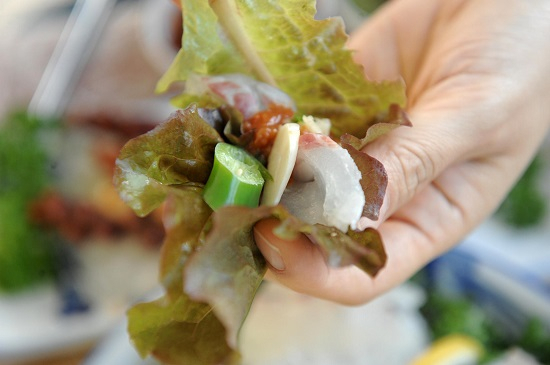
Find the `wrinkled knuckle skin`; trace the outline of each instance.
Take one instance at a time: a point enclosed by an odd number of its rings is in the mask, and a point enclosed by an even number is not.
[[[403,202],[408,200],[414,196],[422,187],[433,179],[436,171],[436,164],[434,159],[421,144],[406,142],[395,146],[392,150],[393,169],[395,170],[395,176],[401,176],[402,181],[396,181],[399,192],[398,201]]]

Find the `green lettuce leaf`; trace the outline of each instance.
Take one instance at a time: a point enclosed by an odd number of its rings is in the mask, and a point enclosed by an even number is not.
[[[253,76],[260,80],[278,87],[290,95],[297,105],[299,113],[331,118],[334,136],[339,136],[346,133],[362,138],[370,125],[391,120],[392,115],[391,108],[402,108],[405,104],[405,89],[402,80],[379,82],[366,81],[362,68],[353,61],[351,52],[345,47],[347,36],[340,18],[315,20],[315,0],[283,0],[279,1],[223,0],[210,1],[182,0],[183,22],[184,26],[181,50],[168,70],[158,83],[157,92],[167,91],[172,84],[187,80],[194,73],[210,75],[228,73],[239,73]],[[185,95],[175,99],[176,104],[185,107],[188,99]]]
[[[175,113],[153,130],[128,142],[122,149],[116,164],[114,182],[124,200],[141,216],[164,204],[164,221],[166,236],[162,246],[160,269],[160,278],[165,290],[164,296],[152,302],[138,304],[128,311],[128,329],[131,339],[141,356],[153,355],[163,362],[173,364],[201,364],[230,363],[239,357],[238,353],[227,345],[224,326],[217,318],[208,304],[194,301],[183,291],[183,269],[189,256],[202,246],[203,231],[209,220],[212,212],[202,198],[202,188],[212,168],[215,145],[222,140],[218,133],[201,117],[197,108],[193,106]]]
[[[166,235],[161,251],[160,280],[164,288],[164,296],[151,302],[138,304],[128,311],[128,329],[131,339],[141,356],[153,355],[164,363],[177,364],[197,364],[238,363],[240,356],[238,352],[238,336],[266,270],[266,262],[253,240],[253,226],[261,219],[272,217],[282,222],[273,232],[283,238],[290,239],[299,234],[306,234],[324,250],[329,264],[335,266],[356,265],[373,276],[384,266],[386,257],[380,236],[376,230],[368,229],[362,232],[342,232],[333,227],[306,224],[288,213],[282,206],[250,208],[242,207],[224,207],[213,213],[203,199],[203,187],[213,162],[213,148],[222,138],[202,116],[209,114],[193,106],[176,113],[152,131],[128,142],[121,151],[116,167],[115,184],[129,205],[140,215],[162,205]],[[131,179],[146,183],[133,183]]]
[[[161,124],[151,131],[129,141],[121,151],[117,159],[114,177],[114,182],[122,199],[140,216],[144,216],[161,205],[166,198],[168,193],[167,186],[177,186],[181,187],[205,184],[212,168],[215,145],[223,140],[217,131],[203,119],[194,105],[184,110],[178,111],[171,115],[167,122]]]
[[[262,281],[266,268],[266,264],[254,241],[253,228],[258,221],[268,218],[276,218],[281,222],[273,232],[281,238],[290,239],[301,233],[306,234],[324,251],[329,264],[336,267],[355,265],[374,276],[385,264],[386,256],[381,238],[376,230],[370,229],[360,232],[350,232],[346,234],[335,228],[317,224],[313,225],[307,224],[294,217],[283,206],[253,208],[229,206],[217,210],[213,215],[213,225],[206,238],[202,248],[191,257],[185,268],[185,292],[195,300],[209,303],[227,331],[227,341],[233,347],[237,346],[239,331],[247,315],[255,295]]]
[[[134,345],[142,357],[152,355],[165,364],[186,364],[193,365],[231,363],[240,357],[238,353],[229,348],[223,335],[225,329],[207,304],[194,302],[183,294],[174,301],[168,300],[166,296],[152,302],[137,304],[128,311],[129,324],[128,331]]]
[[[205,120],[204,111],[198,107],[220,108],[212,98],[182,93],[173,101],[185,109],[176,113],[152,131],[128,142],[121,152],[117,163],[114,181],[123,199],[140,217],[163,205],[166,235],[161,254],[160,279],[166,293],[157,300],[137,305],[128,311],[130,337],[141,356],[153,355],[165,364],[231,364],[239,362],[238,335],[266,270],[266,263],[253,239],[253,226],[259,220],[271,217],[281,221],[273,233],[288,239],[305,233],[324,250],[329,264],[337,267],[356,265],[374,277],[385,264],[386,256],[380,235],[375,229],[342,232],[333,227],[305,224],[280,206],[251,208],[227,206],[213,213],[202,198],[202,191],[212,167],[214,146],[224,138],[239,142],[246,138],[233,130],[233,125],[239,121],[239,116],[224,117],[221,125]],[[194,74],[212,75],[234,73],[249,75],[283,90],[296,102],[298,113],[331,119],[334,136],[339,137],[363,175],[362,186],[367,201],[363,215],[376,220],[388,182],[384,169],[378,161],[360,151],[366,144],[397,126],[410,124],[402,109],[405,104],[404,86],[401,80],[377,83],[366,80],[362,68],[353,62],[350,51],[344,47],[347,39],[341,19],[314,20],[315,0],[182,0],[184,32],[181,49],[170,68],[158,83],[157,92],[164,92]]]
[[[241,207],[224,207],[214,213],[212,230],[207,235],[202,249],[191,257],[185,269],[185,291],[195,300],[209,303],[220,320],[224,323],[227,330],[227,341],[234,349],[237,345],[238,333],[247,315],[256,293],[262,281],[267,267],[265,260],[254,242],[253,233],[253,225],[261,218],[256,209]]]
[[[163,362],[170,364],[207,364],[230,363],[238,360],[240,354],[227,344],[225,337],[226,329],[214,313],[210,305],[191,299],[183,290],[183,270],[189,257],[200,248],[203,242],[203,231],[207,225],[212,212],[202,198],[202,189],[192,187],[183,189],[172,188],[170,196],[165,205],[164,220],[166,236],[161,253],[160,276],[166,293],[160,298],[151,302],[137,304],[128,311],[128,331],[134,345],[142,357],[152,355]]]

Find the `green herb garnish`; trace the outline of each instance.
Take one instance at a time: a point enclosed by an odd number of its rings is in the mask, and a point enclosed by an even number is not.
[[[540,188],[540,180],[544,165],[544,161],[541,155],[537,155],[501,205],[496,213],[496,217],[516,228],[526,228],[535,226],[541,223],[545,217],[548,209],[547,204],[548,197],[544,195]]]
[[[238,147],[225,143],[217,143],[215,150],[213,167],[209,178],[204,188],[204,200],[214,211],[222,206],[233,205],[256,207],[259,205],[260,196],[265,182],[261,171],[268,172],[262,164],[246,151]]]
[[[38,282],[50,279],[54,276],[56,271],[53,249],[53,238],[29,222],[28,214],[29,204],[43,192],[49,185],[51,181],[51,169],[48,156],[41,139],[46,130],[52,128],[56,123],[45,122],[24,112],[16,112],[9,115],[0,126],[0,291],[12,292],[20,290]]]
[[[550,364],[550,333],[541,321],[533,318],[529,320],[518,335],[511,335],[508,331],[504,331],[500,325],[487,316],[487,312],[474,300],[466,296],[454,297],[448,297],[436,291],[428,294],[426,302],[420,310],[426,320],[433,339],[434,340],[453,334],[461,334],[466,335],[478,341],[483,345],[484,355],[479,364],[486,364],[494,360],[513,347],[519,347],[533,356],[542,364]]]

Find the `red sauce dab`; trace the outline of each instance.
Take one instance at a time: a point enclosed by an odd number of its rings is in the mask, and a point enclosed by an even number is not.
[[[261,155],[265,159],[267,159],[272,147],[279,128],[284,123],[293,116],[294,113],[292,109],[278,104],[270,104],[268,108],[255,114],[251,117],[245,120],[242,125],[242,133],[245,134],[251,132],[253,133],[253,139],[247,148],[253,155]]]

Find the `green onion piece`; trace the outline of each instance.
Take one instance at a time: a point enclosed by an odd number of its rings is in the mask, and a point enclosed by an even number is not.
[[[232,205],[255,207],[259,205],[259,200],[265,180],[262,176],[263,165],[251,155],[239,147],[225,143],[218,143],[215,148],[215,152],[213,168],[204,189],[204,193],[203,197],[206,203],[214,210],[223,206]]]

